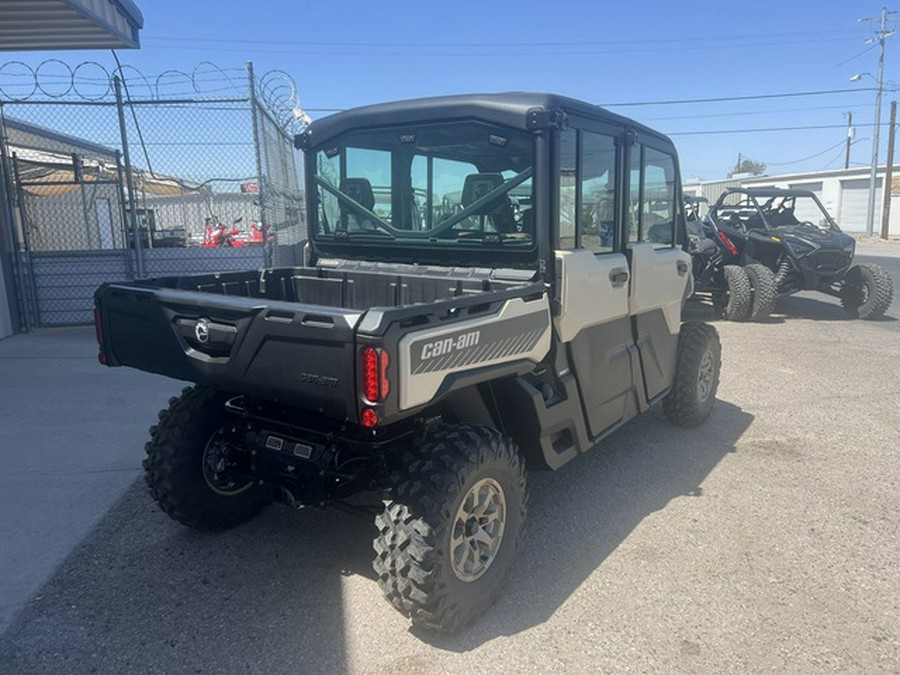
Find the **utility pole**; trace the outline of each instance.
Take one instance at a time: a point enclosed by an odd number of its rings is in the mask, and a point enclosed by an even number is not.
[[[870,236],[874,234],[874,223],[877,181],[876,177],[879,147],[881,104],[883,88],[883,77],[885,40],[896,32],[892,29],[888,31],[888,14],[894,14],[898,12],[890,12],[883,6],[880,18],[865,18],[858,21],[872,23],[879,22],[879,28],[876,33],[880,48],[878,67],[876,79],[877,83],[875,118],[872,148],[866,228],[866,234]]]
[[[846,144],[844,169],[849,169],[852,140],[854,135],[853,120],[853,115],[852,111],[847,111],[848,120],[848,124]]]
[[[887,155],[887,161],[886,172],[883,191],[883,202],[881,232],[881,238],[887,240],[889,237],[891,204],[892,194],[892,175],[895,137],[897,102],[892,100],[891,106]]]

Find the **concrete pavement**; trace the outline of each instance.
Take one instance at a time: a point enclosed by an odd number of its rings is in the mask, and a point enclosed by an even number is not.
[[[340,513],[271,508],[251,523],[220,535],[195,534],[165,518],[136,479],[146,428],[178,384],[152,376],[96,366],[91,329],[54,331],[0,341],[0,542],[0,601],[11,610],[29,600],[0,640],[0,671],[23,673],[118,672],[356,672],[363,673],[675,671],[899,672],[900,668],[900,510],[896,497],[900,488],[900,440],[898,304],[883,322],[848,321],[834,299],[807,294],[782,300],[770,324],[719,323],[725,357],[720,399],[708,424],[694,431],[672,429],[656,409],[617,432],[599,448],[555,473],[533,474],[527,543],[503,598],[482,620],[462,636],[436,637],[416,632],[383,601],[369,570],[371,526]],[[900,258],[860,246],[861,257],[873,253],[896,274]],[[18,583],[6,583],[8,569],[18,574]]]
[[[139,474],[143,443],[152,418],[151,409],[161,407],[180,386],[171,380],[122,369],[103,368],[97,362],[93,327],[47,330],[0,340],[0,543],[0,633],[5,629],[16,612],[34,595],[70,552],[76,547]]]

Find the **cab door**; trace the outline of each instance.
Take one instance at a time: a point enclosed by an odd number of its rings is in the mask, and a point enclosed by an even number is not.
[[[683,217],[676,155],[673,148],[651,143],[635,142],[629,149],[629,174],[627,203],[628,237],[626,252],[630,265],[631,281],[629,295],[629,312],[632,317],[647,401],[651,401],[667,391],[674,377],[683,302],[693,293],[690,256],[679,247],[677,233]]]
[[[559,286],[559,309],[555,318],[556,331],[567,352],[568,360],[575,373],[587,424],[592,437],[597,437],[637,412],[637,400],[634,384],[636,351],[629,311],[629,266],[624,252],[622,207],[624,162],[623,128],[584,124],[585,128],[559,132],[559,171],[556,257]]]

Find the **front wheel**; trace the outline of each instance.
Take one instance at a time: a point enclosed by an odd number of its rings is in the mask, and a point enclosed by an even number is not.
[[[181,396],[170,399],[168,408],[160,412],[158,425],[151,428],[151,440],[145,445],[146,457],[144,461],[145,477],[152,496],[162,510],[175,520],[192,528],[209,531],[222,530],[249,520],[269,501],[269,494],[249,475],[249,454],[233,426],[233,418],[224,409],[226,396],[211,386],[186,387]]]
[[[702,424],[707,418],[715,401],[721,367],[721,346],[717,331],[712,326],[702,323],[684,323],[680,329],[675,376],[670,390],[663,400],[663,410],[666,417],[671,423],[686,427],[693,427]]]
[[[841,296],[841,303],[846,313],[853,318],[873,320],[880,318],[889,308],[893,298],[893,283],[891,278],[880,265],[869,263],[863,263],[854,266],[849,269],[845,278]]]
[[[751,263],[744,268],[751,286],[752,301],[748,319],[752,321],[761,321],[767,318],[774,309],[778,296],[778,285],[774,273],[766,266],[756,263]]]
[[[503,587],[523,539],[527,500],[526,475],[523,461],[513,441],[496,431],[472,425],[441,425],[431,434],[425,443],[406,453],[395,476],[393,498],[376,520],[378,535],[373,543],[376,555],[373,564],[380,586],[389,602],[416,625],[442,632],[457,632],[473,622],[491,605]]]
[[[743,321],[750,315],[752,300],[751,285],[746,271],[742,267],[735,265],[725,265],[723,269],[724,290],[713,294],[713,305],[716,316],[731,321]]]

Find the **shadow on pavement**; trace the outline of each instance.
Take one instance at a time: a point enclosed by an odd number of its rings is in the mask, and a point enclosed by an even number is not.
[[[132,487],[0,638],[0,670],[7,672],[331,672],[347,670],[342,575],[358,573],[370,578],[372,525],[335,510],[294,512],[274,505],[253,522],[223,534],[198,534],[174,524],[153,505],[141,481]],[[514,634],[546,621],[647,515],[664,508],[673,498],[702,495],[702,482],[752,423],[752,416],[721,400],[706,425],[696,430],[680,430],[665,423],[659,406],[614,434],[599,447],[556,473],[532,473],[527,542],[501,600],[470,631],[456,637],[413,632],[440,650],[468,651],[500,635]]]
[[[706,425],[698,429],[679,429],[664,422],[659,405],[605,440],[600,447],[573,461],[557,473],[532,474],[528,529],[525,546],[506,589],[497,605],[468,632],[457,636],[418,635],[437,647],[454,651],[468,651],[496,637],[515,634],[547,621],[555,612],[647,516],[666,507],[671,500],[684,496],[703,497],[702,483],[724,456],[735,451],[736,443],[753,421],[753,416],[728,402],[719,401]]]
[[[152,502],[142,481],[138,480],[0,639],[0,671],[21,673],[92,672],[205,672],[339,672],[347,670],[343,619],[342,574],[369,568],[373,527],[337,511],[293,511],[273,506],[252,522],[225,533],[197,534],[170,521]]]
[[[838,300],[825,296],[823,300],[803,294],[783,297],[779,299],[772,318],[776,320],[784,320],[801,319],[839,322],[844,321],[855,321],[859,320],[847,315]],[[872,323],[885,323],[896,322],[897,318],[886,314]]]

